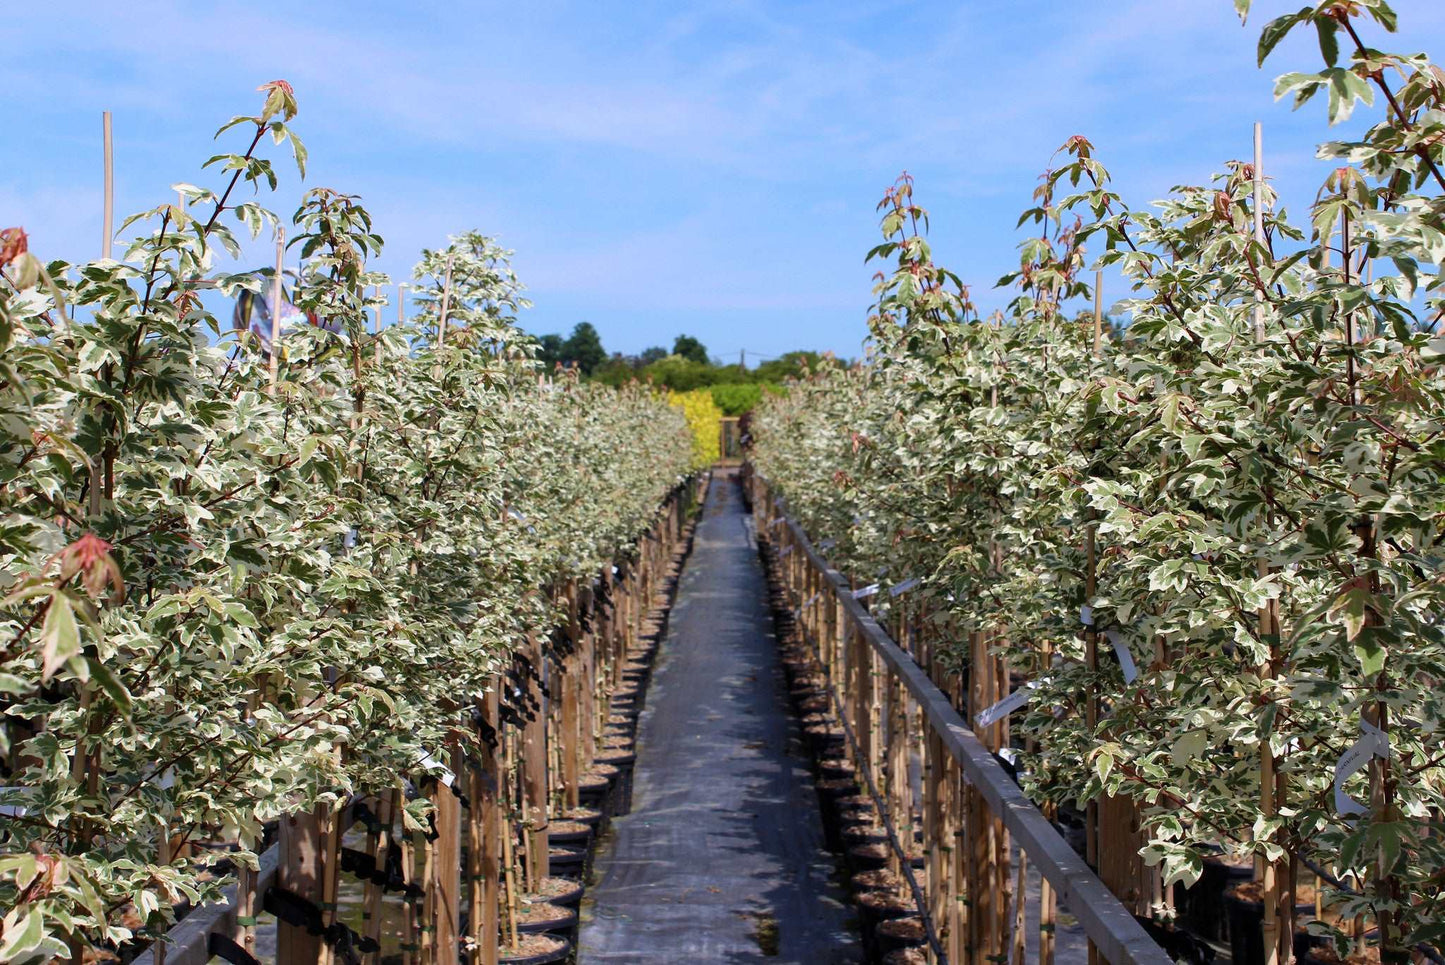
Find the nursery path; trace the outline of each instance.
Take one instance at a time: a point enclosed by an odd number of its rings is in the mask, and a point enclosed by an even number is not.
[[[580,963],[805,962],[822,965],[858,961],[858,937],[849,931],[840,889],[830,878],[835,866],[824,844],[817,798],[786,705],[786,691],[766,602],[766,583],[736,475],[718,472],[714,477],[653,675],[639,729],[633,812],[614,821],[611,844],[598,853],[596,886],[589,889],[580,934]]]

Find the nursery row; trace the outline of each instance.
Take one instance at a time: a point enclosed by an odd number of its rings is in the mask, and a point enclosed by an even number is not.
[[[1069,138],[1020,222],[1040,226],[1001,285],[1017,286],[1007,310],[981,319],[959,277],[934,263],[911,179],[902,177],[881,202],[883,241],[869,255],[896,263],[878,277],[867,364],[824,371],[765,401],[754,417],[755,465],[795,518],[889,625],[916,629],[928,642],[928,670],[982,731],[997,733],[1028,794],[1061,823],[1077,813],[1081,851],[1135,914],[1235,945],[1236,961],[1287,961],[1293,956],[1438,960],[1445,929],[1445,764],[1439,745],[1445,642],[1437,619],[1445,605],[1445,441],[1439,265],[1445,258],[1445,73],[1422,55],[1390,55],[1364,45],[1367,22],[1393,31],[1394,16],[1382,1],[1306,7],[1264,28],[1261,60],[1289,30],[1315,28],[1326,62],[1322,72],[1285,74],[1276,90],[1302,101],[1327,90],[1332,123],[1363,102],[1381,114],[1357,139],[1320,148],[1339,165],[1318,194],[1306,230],[1292,226],[1263,173],[1258,136],[1254,162],[1231,162],[1210,186],[1183,186],[1148,210],[1128,208],[1084,137]],[[1105,314],[1098,290],[1103,271],[1119,269],[1134,293]],[[1229,881],[1242,918],[1193,888]],[[1093,295],[1093,312],[1069,307]]]
[[[781,653],[806,740],[816,759],[819,795],[830,845],[843,856],[869,960],[895,965],[928,962],[1043,961],[1082,960],[1086,941],[1092,940],[1111,962],[1155,965],[1171,960],[1144,925],[1134,919],[1012,781],[1008,761],[993,756],[1008,743],[1008,721],[971,730],[955,708],[962,701],[956,676],[947,694],[930,678],[943,676],[935,661],[939,641],[920,620],[893,610],[887,630],[868,612],[870,594],[855,596],[844,575],[831,568],[761,478],[751,479],[760,544],[772,574]],[[999,683],[990,674],[974,678],[986,697]],[[1060,898],[1072,917],[1060,915]]]
[[[482,703],[524,711],[497,692],[508,671],[544,675],[554,631],[575,626],[584,594],[606,594],[614,576],[635,586],[660,511],[689,473],[691,440],[681,411],[647,391],[589,386],[541,371],[513,316],[525,303],[505,251],[475,232],[423,253],[414,275],[416,318],[371,332],[367,293],[387,280],[365,267],[382,243],[358,198],[321,187],[306,192],[288,225],[251,197],[277,185],[264,145],[287,145],[304,175],[306,153],[291,127],[297,104],[287,83],[265,84],[261,112],[231,120],[217,136],[239,142],[204,165],[221,173],[217,190],[178,184],[179,197],[124,222],[140,230],[119,260],[104,258],[76,264],[36,257],[21,229],[6,229],[0,249],[0,544],[4,788],[0,793],[0,962],[131,953],[177,914],[221,897],[233,866],[250,875],[270,827],[298,825],[307,848],[336,858],[340,810],[360,797],[390,808],[409,834],[441,820],[435,799],[403,793],[498,755]],[[223,271],[243,250],[229,226],[237,221],[255,239],[270,226],[278,236],[274,269]],[[327,860],[318,903],[334,940],[336,862]],[[575,799],[575,772],[563,757],[554,790]],[[238,300],[234,322],[214,314],[221,298]]]

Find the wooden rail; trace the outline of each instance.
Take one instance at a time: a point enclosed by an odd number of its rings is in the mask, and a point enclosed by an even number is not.
[[[168,933],[168,942],[163,959],[165,965],[204,965],[212,959],[210,939],[213,934],[231,939],[237,930],[237,901],[239,885],[233,884],[225,890],[226,903],[197,908]],[[273,846],[259,855],[259,871],[252,879],[257,890],[262,893],[271,887],[275,880],[279,860],[279,846]],[[154,946],[135,958],[132,965],[161,965]]]
[[[1009,916],[1008,839],[999,833],[998,823],[1037,868],[1053,894],[1066,903],[1102,957],[1116,965],[1165,965],[1172,960],[1022,791],[913,654],[903,650],[854,595],[849,579],[828,564],[799,525],[782,512],[765,481],[753,475],[749,484],[758,532],[776,544],[781,571],[806,638],[812,643],[850,737],[859,767],[878,790],[880,817],[890,824],[892,840],[912,843],[914,814],[922,813],[926,876],[921,912],[938,941],[929,958],[964,965],[1022,960],[1021,916]],[[923,764],[921,802],[909,777],[908,754],[916,748]],[[1052,961],[1051,926],[1040,933],[1041,962]],[[892,867],[912,878],[899,855]],[[1014,911],[1021,911],[1025,895],[1019,886]],[[975,658],[987,649],[975,646]]]

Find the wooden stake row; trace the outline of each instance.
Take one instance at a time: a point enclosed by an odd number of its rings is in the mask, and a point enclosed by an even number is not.
[[[368,880],[362,892],[360,937],[381,945],[362,957],[369,965],[400,948],[403,965],[496,965],[504,945],[517,945],[519,911],[550,875],[549,823],[578,805],[578,784],[603,748],[610,708],[627,686],[628,662],[648,653],[647,633],[657,608],[666,604],[665,584],[693,508],[707,485],[705,476],[675,489],[631,558],[600,575],[590,586],[571,582],[556,588],[570,615],[565,632],[545,645],[541,633],[530,638],[523,654],[535,674],[502,679],[472,706],[458,708],[458,730],[479,724],[482,734],[496,734],[473,759],[454,746],[441,755],[455,777],[451,785],[428,778],[420,786],[431,810],[431,833],[409,830],[401,815],[408,789],[404,781],[360,800],[377,820],[357,835],[359,845],[378,870],[399,863],[402,883],[420,887],[422,898],[387,898],[386,888]],[[331,965],[342,960],[337,954],[343,838],[350,835],[357,808],[324,806],[290,815],[281,822],[275,885],[314,906],[322,928],[277,922],[277,960],[291,965]],[[209,959],[208,935],[220,934],[253,952],[256,916],[268,897],[261,890],[270,876],[241,873],[232,905],[213,915],[214,925],[204,927],[194,915],[183,929],[186,945],[170,949],[176,964]],[[160,963],[164,954],[158,946],[147,958]]]
[[[964,675],[944,671],[926,613],[905,595],[892,599],[886,637],[842,575],[830,569],[795,525],[783,518],[765,480],[748,475],[757,528],[778,546],[779,571],[798,615],[799,630],[810,644],[850,739],[850,752],[861,780],[876,790],[879,815],[887,822],[896,848],[888,866],[917,887],[918,909],[930,931],[929,961],[982,965],[1024,961],[1027,956],[1028,869],[1032,862],[1045,881],[1038,897],[1038,961],[1054,962],[1058,897],[1065,897],[1090,936],[1116,962],[1169,961],[1129,913],[1146,910],[1160,895],[1138,855],[1138,811],[1130,801],[1109,801],[1101,826],[1112,879],[1129,881],[1115,893],[1128,898],[1122,906],[994,764],[982,765],[979,759],[1010,748],[1007,717],[983,728],[974,723],[976,715],[1012,690],[1008,661],[999,654],[997,633],[984,631],[969,635],[969,663]],[[978,750],[960,757],[960,714],[971,723],[967,729]],[[1029,832],[1018,840],[1017,859],[1011,829],[1022,826]],[[977,771],[998,775],[981,783]]]

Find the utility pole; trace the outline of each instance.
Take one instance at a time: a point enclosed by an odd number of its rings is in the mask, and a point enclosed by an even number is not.
[[[746,349],[739,349],[739,362],[740,370],[745,371],[746,369],[745,357]]]

